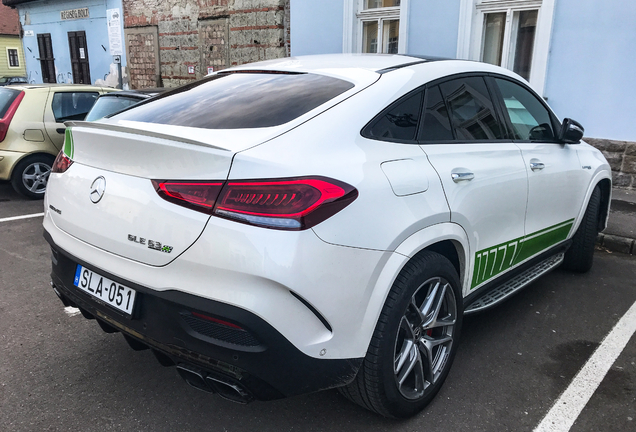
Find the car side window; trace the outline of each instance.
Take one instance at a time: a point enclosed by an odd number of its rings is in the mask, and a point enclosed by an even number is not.
[[[438,85],[427,89],[425,93],[424,114],[418,138],[419,141],[427,142],[450,141],[454,140],[447,108]]]
[[[466,141],[500,140],[504,138],[503,129],[498,120],[483,77],[462,77],[440,84],[440,88],[450,109],[450,116],[457,140]]]
[[[550,114],[547,109],[531,92],[519,85],[510,81],[503,79],[495,78],[494,80],[502,95],[506,113],[508,115],[512,128],[513,135],[515,140],[534,141],[555,141],[555,136]]]
[[[378,116],[363,130],[362,135],[368,138],[392,141],[414,141],[421,109],[422,101],[422,90],[403,99],[394,104]]]
[[[52,104],[52,109],[56,122],[59,123],[72,120],[83,120],[92,107],[99,95],[99,92],[58,92],[53,95]]]

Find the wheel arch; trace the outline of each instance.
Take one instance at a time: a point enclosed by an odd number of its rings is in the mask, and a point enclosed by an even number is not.
[[[468,236],[460,225],[450,222],[446,222],[428,227],[414,233],[402,242],[387,261],[375,282],[361,326],[361,337],[370,340],[388,295],[395,281],[404,267],[419,254],[425,251],[431,251],[441,254],[450,261],[458,272],[462,293],[465,293],[471,276],[469,270],[469,258],[470,254]]]
[[[598,227],[599,232],[603,231],[607,227],[612,191],[612,181],[608,178],[604,178],[599,181],[596,185],[600,188],[601,194],[601,201],[599,214]]]
[[[41,156],[45,156],[50,157],[55,161],[56,154],[55,154],[40,150],[37,151],[23,154],[20,158],[15,161],[11,167],[9,172],[8,179],[12,179],[16,167],[23,161],[33,157]]]

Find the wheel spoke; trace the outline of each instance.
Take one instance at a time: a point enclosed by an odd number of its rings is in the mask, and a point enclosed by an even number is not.
[[[413,340],[405,339],[398,355],[396,356],[394,370],[397,375],[400,372],[404,366],[412,350],[414,344]]]
[[[418,311],[421,317],[423,322],[426,322],[436,299],[441,283],[442,282],[438,279],[435,284],[431,289],[423,303],[418,309]]]
[[[421,340],[419,344],[419,348],[421,353],[423,368],[423,373],[426,381],[427,381],[431,384],[435,383],[434,382],[433,359],[432,348],[427,347],[424,341],[425,340]]]
[[[23,174],[22,178],[24,179],[22,180],[35,180],[36,178],[36,174]]]
[[[40,181],[35,181],[28,189],[32,192],[37,192],[38,186],[40,185]]]
[[[416,366],[418,362],[421,362],[421,358],[419,353],[419,349],[414,345],[416,344],[412,344],[407,354],[407,359],[401,370],[397,372],[398,383],[400,387]]]
[[[424,329],[427,329],[437,327],[436,322],[444,301],[448,289],[450,289],[450,285],[447,283],[442,286],[441,292],[436,297],[427,311],[426,320],[422,325]],[[437,291],[440,291],[438,287]],[[432,292],[431,295],[432,298]]]

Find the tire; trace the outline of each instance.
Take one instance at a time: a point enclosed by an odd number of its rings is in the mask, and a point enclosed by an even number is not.
[[[413,416],[424,408],[434,397],[441,387],[450,369],[457,349],[462,322],[463,306],[459,279],[456,271],[450,261],[438,253],[426,251],[419,254],[404,267],[393,284],[379,318],[366,356],[354,381],[347,386],[339,388],[340,393],[355,403],[386,417],[401,418]]]
[[[580,225],[577,230],[572,239],[572,243],[565,255],[562,267],[567,270],[582,273],[589,271],[593,263],[594,250],[596,241],[598,234],[598,225],[601,197],[600,187],[596,186],[591,196],[586,210]]]
[[[11,179],[11,183],[15,191],[31,199],[42,199],[44,196],[49,177],[54,160],[52,155],[39,154],[37,155],[29,156],[20,161],[14,169]]]

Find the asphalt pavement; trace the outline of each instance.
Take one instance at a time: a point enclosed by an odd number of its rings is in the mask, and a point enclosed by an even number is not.
[[[281,400],[240,405],[186,386],[174,369],[160,366],[149,351],[133,352],[119,334],[105,334],[96,323],[65,309],[49,286],[50,250],[42,236],[41,216],[0,222],[0,422],[0,431],[350,431],[533,431],[619,321],[636,301],[636,257],[598,249],[591,272],[581,275],[559,270],[549,273],[500,306],[480,314],[466,317],[461,343],[451,373],[437,398],[417,417],[401,421],[384,419],[352,404],[333,390]],[[624,350],[613,363],[570,430],[574,431],[636,431],[636,338],[632,335]],[[42,212],[42,201],[27,201],[13,193],[9,185],[0,182],[0,219]]]

